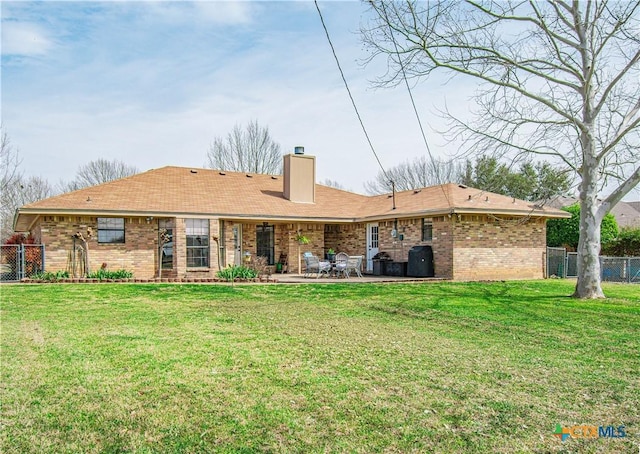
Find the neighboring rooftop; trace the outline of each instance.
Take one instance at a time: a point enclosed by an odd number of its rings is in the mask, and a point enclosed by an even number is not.
[[[629,202],[621,201],[612,208],[610,212],[614,216],[619,227],[640,227],[640,202]],[[560,208],[572,205],[578,202],[578,199],[574,197],[559,196],[548,203],[555,208]]]

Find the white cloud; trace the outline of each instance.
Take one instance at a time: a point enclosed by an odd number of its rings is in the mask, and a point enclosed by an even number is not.
[[[47,32],[37,24],[31,23],[12,21],[3,21],[2,26],[2,55],[15,56],[37,56],[46,54],[51,48],[53,44],[52,40],[47,36]]]
[[[212,22],[222,24],[234,24],[247,23],[251,21],[251,8],[249,3],[241,2],[195,2],[194,9],[198,16]]]
[[[300,144],[317,157],[319,181],[329,178],[361,192],[363,182],[374,178],[379,169],[356,118],[312,3],[235,3],[205,2],[103,3],[98,10],[67,8],[63,1],[47,18],[60,39],[57,51],[36,69],[15,64],[5,74],[3,116],[14,143],[18,144],[30,174],[43,176],[51,181],[72,178],[79,165],[101,157],[118,159],[144,170],[168,165],[203,166],[210,143],[218,136],[225,137],[234,125],[256,120],[268,129],[286,154]],[[323,9],[342,65],[372,141],[384,165],[389,167],[425,153],[406,90],[371,90],[366,79],[372,77],[372,68],[363,69],[355,63],[362,54],[356,31],[361,7],[358,3],[339,3]],[[424,110],[429,110],[436,97],[432,85],[413,92]],[[424,124],[433,125],[425,111]]]
[[[219,25],[231,25],[247,23],[251,21],[252,13],[252,4],[247,2],[232,2],[228,1],[220,2],[207,2],[203,1],[195,2],[180,2],[167,1],[163,2],[152,2],[144,4],[145,14],[150,21],[159,21],[167,23],[199,23],[204,22]],[[137,3],[132,3],[131,6],[139,7]]]

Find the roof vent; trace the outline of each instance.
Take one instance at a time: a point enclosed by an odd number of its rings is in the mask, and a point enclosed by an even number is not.
[[[299,155],[304,155],[304,147],[302,146],[297,146],[295,147],[294,148],[294,154]]]
[[[196,171],[198,170],[192,170],[194,169],[190,170],[190,173],[195,174],[199,173]]]
[[[219,175],[224,176],[227,174],[224,172],[219,172]]]
[[[254,176],[250,174],[246,174],[247,179],[248,178],[252,178]]]

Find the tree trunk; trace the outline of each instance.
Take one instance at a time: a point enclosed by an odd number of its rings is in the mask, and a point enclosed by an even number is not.
[[[159,240],[160,244],[160,245],[158,249],[158,279],[161,279],[162,277],[162,256],[163,246],[164,246]]]
[[[81,239],[83,245],[84,251],[84,276],[81,277],[86,277],[90,274],[89,263],[89,251],[88,244],[87,240],[83,237],[79,238]]]
[[[580,221],[579,225],[580,233],[578,247],[577,265],[578,277],[573,297],[588,299],[603,298],[605,297],[600,284],[600,263],[599,259],[600,247],[600,225],[605,213],[597,199],[598,189],[598,176],[597,165],[590,165],[585,162],[580,191]],[[585,156],[585,161],[596,158]]]

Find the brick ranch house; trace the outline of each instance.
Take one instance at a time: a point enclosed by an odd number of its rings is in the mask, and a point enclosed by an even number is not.
[[[447,184],[389,195],[367,196],[315,184],[316,157],[302,154],[284,155],[284,173],[277,176],[174,167],[165,167],[25,205],[17,211],[14,226],[16,231],[29,233],[46,246],[45,261],[47,271],[69,270],[78,248],[77,232],[94,232],[88,243],[90,270],[96,270],[105,262],[109,269],[126,269],[143,279],[157,277],[159,266],[166,278],[211,278],[219,269],[231,264],[241,264],[247,257],[264,256],[273,267],[282,253],[288,256],[289,272],[300,272],[300,254],[306,250],[322,257],[329,248],[363,256],[366,270],[372,270],[374,255],[380,251],[388,252],[396,261],[406,261],[409,249],[417,244],[433,247],[435,277],[457,280],[513,279],[543,278],[544,274],[547,218],[567,217],[563,211],[455,184]],[[161,247],[160,233],[166,231],[171,241]],[[310,242],[301,246],[296,238],[301,234]]]

